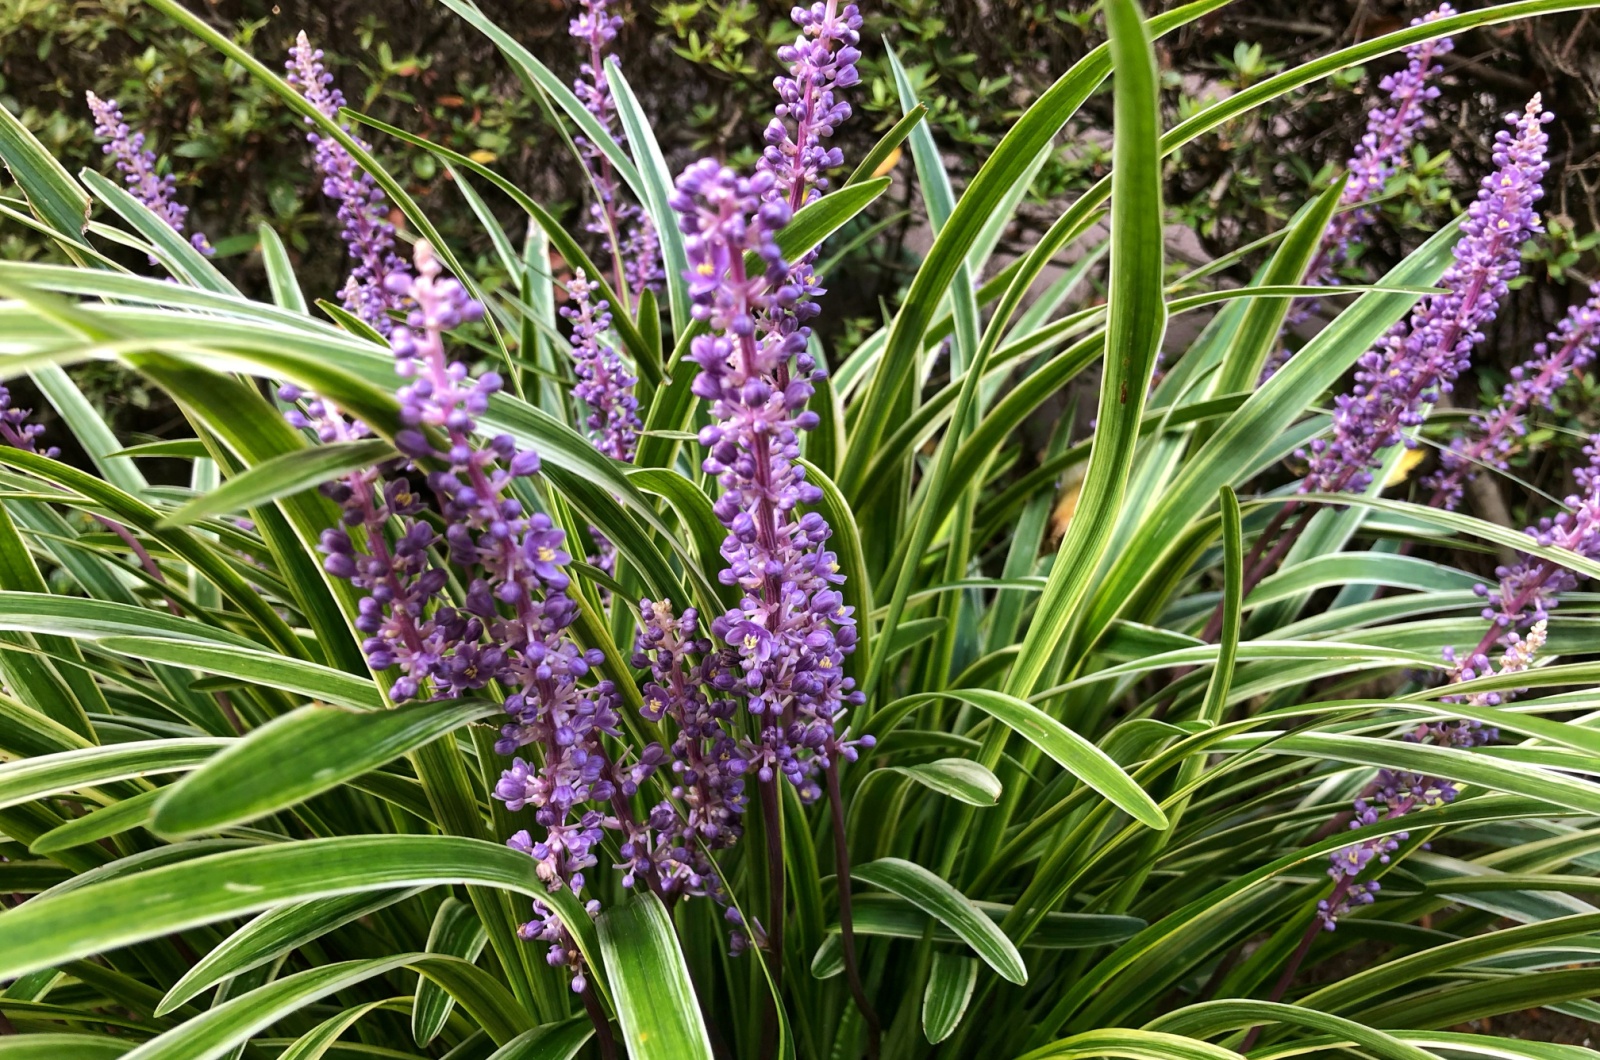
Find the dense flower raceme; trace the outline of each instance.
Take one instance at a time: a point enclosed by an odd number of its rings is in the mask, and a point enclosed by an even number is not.
[[[91,92],[86,93],[88,104],[96,122],[95,135],[105,141],[104,152],[115,159],[116,167],[124,176],[124,180],[133,196],[164,221],[176,232],[183,233],[189,210],[176,200],[176,179],[170,174],[159,174],[157,156],[145,146],[145,133],[130,130],[115,100],[103,100]],[[207,255],[214,253],[204,233],[196,232],[190,236],[190,244]]]
[[[846,705],[862,701],[841,665],[856,643],[854,617],[835,586],[842,582],[834,555],[824,548],[832,531],[819,513],[798,511],[822,498],[798,463],[798,432],[816,426],[817,415],[805,409],[818,375],[800,330],[778,323],[801,297],[773,237],[792,216],[787,201],[771,195],[777,179],[765,169],[749,179],[706,159],[681,174],[673,201],[685,239],[695,316],[712,331],[693,340],[690,356],[700,368],[692,390],[710,403],[712,422],[699,435],[708,452],[703,468],[723,486],[714,510],[729,531],[721,549],[728,566],[719,577],[744,591],[741,604],[713,621],[712,632],[738,653],[745,704],[761,729],[754,767],[763,782],[781,773],[809,800],[820,794],[815,772],[837,756],[854,759],[856,746],[838,735],[837,724]],[[765,267],[760,274],[745,273],[744,253],[753,251]]]
[[[1491,601],[1482,614],[1491,626],[1478,646],[1462,660],[1448,647],[1444,653],[1452,682],[1466,681],[1492,672],[1487,653],[1497,640],[1507,645],[1499,673],[1515,673],[1528,669],[1545,642],[1549,610],[1556,606],[1556,595],[1577,585],[1578,575],[1557,563],[1525,556],[1518,564],[1496,570],[1501,580],[1497,591],[1480,584],[1477,591]],[[1600,556],[1600,438],[1596,437],[1586,449],[1591,464],[1576,473],[1585,495],[1566,498],[1570,510],[1526,530],[1540,545],[1564,547],[1587,557]],[[1442,778],[1385,769],[1356,802],[1351,828],[1391,819],[1422,807],[1452,800],[1457,792],[1454,784]],[[1356,882],[1374,857],[1382,864],[1408,835],[1402,832],[1347,847],[1333,853],[1329,872],[1336,882],[1335,892],[1318,906],[1319,917],[1328,929],[1351,907],[1370,903],[1379,888],[1377,881]],[[1462,748],[1477,747],[1495,740],[1497,731],[1472,721],[1441,721],[1422,726],[1405,735],[1408,740]],[[1502,693],[1488,692],[1464,697],[1475,705],[1496,706],[1502,702]],[[1519,636],[1513,626],[1532,625],[1526,636]]]
[[[1525,414],[1535,406],[1548,404],[1565,384],[1593,361],[1600,338],[1600,283],[1590,288],[1590,299],[1572,309],[1545,341],[1535,346],[1533,358],[1511,370],[1511,378],[1495,408],[1473,415],[1469,429],[1441,454],[1441,467],[1424,482],[1433,493],[1432,503],[1453,510],[1462,500],[1465,485],[1486,465],[1505,470],[1518,440],[1526,434]]]
[[[560,310],[572,325],[571,344],[577,380],[572,393],[590,409],[586,422],[591,439],[599,450],[614,459],[627,462],[632,460],[639,432],[642,428],[634,387],[637,381],[607,337],[612,318],[609,303],[596,297],[597,289],[580,269],[566,287],[572,303]]]
[[[395,230],[388,220],[388,202],[369,174],[359,166],[346,149],[334,139],[312,131],[306,137],[314,149],[314,164],[323,178],[322,192],[338,205],[338,214],[349,256],[355,261],[341,294],[344,307],[385,335],[390,330],[389,311],[401,307],[400,297],[384,285],[387,276],[406,267],[395,251]],[[288,80],[299,89],[309,103],[329,119],[336,120],[345,100],[341,92],[332,86],[333,76],[324,66],[322,49],[313,49],[304,31],[300,33],[291,49],[287,64]]]
[[[1495,171],[1483,179],[1479,195],[1467,212],[1452,263],[1438,284],[1445,292],[1420,301],[1406,325],[1399,326],[1359,360],[1355,387],[1337,398],[1332,438],[1313,442],[1305,454],[1310,464],[1301,492],[1362,492],[1371,482],[1382,452],[1406,440],[1404,431],[1421,423],[1425,406],[1449,391],[1498,311],[1498,305],[1520,268],[1520,246],[1541,227],[1533,205],[1542,197],[1541,180],[1549,165],[1544,160],[1547,138],[1542,126],[1551,119],[1536,94],[1522,115],[1507,116],[1515,131],[1496,134]]]
[[[1355,801],[1349,827],[1354,829],[1384,821],[1391,821],[1420,809],[1452,801],[1458,793],[1457,785],[1444,778],[1400,770],[1383,769]],[[1358,906],[1370,904],[1381,887],[1377,880],[1359,881],[1361,875],[1374,860],[1384,865],[1410,834],[1402,831],[1343,847],[1330,855],[1329,875],[1336,881],[1332,895],[1318,903],[1317,915],[1324,928],[1333,931],[1338,918]],[[1471,750],[1496,740],[1497,730],[1473,721],[1441,720],[1418,725],[1404,734],[1405,741]],[[1527,671],[1546,640],[1545,622],[1539,621],[1524,638],[1513,634],[1499,672],[1506,674]],[[1480,693],[1465,698],[1476,705],[1498,705],[1502,696],[1494,693]],[[1470,671],[1456,671],[1455,680],[1470,679]]]
[[[694,339],[689,355],[699,368],[693,393],[711,403],[712,422],[699,435],[708,452],[703,466],[723,487],[714,510],[729,532],[721,550],[728,566],[718,577],[744,591],[740,606],[713,620],[712,633],[737,653],[743,699],[760,732],[751,762],[761,782],[783,774],[809,802],[821,794],[815,775],[833,761],[857,757],[858,743],[841,736],[838,724],[846,707],[863,699],[842,668],[857,639],[852,609],[844,605],[836,559],[825,547],[832,530],[819,513],[798,511],[822,497],[797,463],[799,431],[813,429],[819,418],[805,408],[821,374],[807,346],[821,288],[811,268],[812,254],[792,263],[785,261],[774,239],[798,207],[813,200],[826,185],[825,173],[843,160],[822,142],[851,111],[833,92],[857,83],[859,13],[854,6],[820,1],[792,12],[802,36],[779,53],[790,72],[774,81],[780,97],[756,174],[747,178],[707,158],[680,175],[672,202],[685,238],[693,312],[712,332]],[[760,275],[746,274],[744,254],[752,251],[764,265]]]
[[[1432,120],[1428,107],[1441,94],[1435,80],[1444,69],[1436,60],[1454,49],[1452,38],[1443,37],[1406,48],[1407,68],[1383,78],[1379,85],[1387,101],[1369,111],[1366,130],[1347,166],[1349,177],[1341,197],[1342,211],[1331,220],[1318,253],[1307,273],[1309,283],[1330,283],[1341,264],[1348,259],[1353,247],[1376,218],[1371,206],[1363,205],[1381,194],[1390,179],[1400,170],[1418,133]],[[1412,21],[1412,25],[1420,25],[1456,14],[1452,5],[1444,4],[1430,14]]]
[[[1430,123],[1429,105],[1439,96],[1439,88],[1432,82],[1444,71],[1437,58],[1453,50],[1453,40],[1447,36],[1406,48],[1407,68],[1382,78],[1378,87],[1385,95],[1385,102],[1369,111],[1365,131],[1347,164],[1348,178],[1340,198],[1340,211],[1332,218],[1306,271],[1305,284],[1319,286],[1336,283],[1339,271],[1377,218],[1368,202],[1382,193],[1389,180],[1400,170],[1418,133]],[[1290,308],[1285,327],[1292,327],[1308,319],[1318,306],[1315,299],[1298,299]],[[1277,371],[1294,351],[1281,345],[1262,372],[1263,381]],[[1444,4],[1428,15],[1412,20],[1415,26],[1456,14],[1452,5]]]
[[[1485,672],[1484,656],[1490,646],[1516,628],[1545,620],[1557,603],[1558,594],[1576,587],[1581,576],[1552,560],[1524,555],[1517,563],[1497,568],[1498,587],[1477,586],[1477,592],[1489,602],[1481,614],[1492,626],[1475,652],[1463,664],[1469,672]],[[1590,559],[1600,558],[1600,435],[1596,435],[1585,449],[1590,464],[1574,473],[1581,492],[1564,498],[1567,510],[1526,529],[1527,534],[1542,546],[1563,548]]]
[[[791,213],[818,198],[828,185],[826,173],[844,162],[839,149],[826,147],[824,142],[851,113],[850,103],[834,95],[836,90],[858,84],[860,14],[853,3],[840,9],[836,0],[818,1],[809,6],[796,6],[790,15],[802,31],[794,44],[780,49],[779,54],[790,70],[773,81],[780,99],[765,133],[766,146],[757,164],[758,173],[770,174],[773,183],[760,194],[764,201],[785,203]],[[807,361],[801,373],[812,371],[806,351],[811,331],[805,324],[821,310],[817,300],[825,291],[813,268],[818,252],[814,249],[787,263],[787,275],[778,288],[781,298],[755,315],[759,330]],[[787,384],[788,366],[779,364],[777,382]]]
[[[828,188],[826,172],[843,164],[840,149],[826,147],[824,141],[851,113],[850,103],[835,96],[835,91],[858,84],[859,34],[862,19],[854,3],[840,8],[837,0],[818,0],[809,6],[795,6],[791,16],[802,32],[794,44],[780,48],[778,55],[790,70],[773,81],[781,100],[765,132],[766,146],[757,167],[774,174],[776,191],[796,211]]]
[[[572,325],[570,340],[577,382],[572,392],[589,410],[585,420],[590,438],[600,452],[617,460],[631,463],[642,424],[637,412],[638,401],[633,390],[637,382],[606,335],[612,320],[609,303],[596,297],[597,288],[580,268],[566,287],[572,303],[560,310]],[[597,551],[587,559],[606,573],[614,572],[615,548],[598,529],[590,526],[589,532]]]
[[[627,861],[624,882],[631,887],[642,871],[654,875],[664,896],[711,895],[726,904],[726,894],[707,852],[732,845],[741,835],[749,751],[731,732],[738,705],[731,695],[738,687],[736,657],[698,634],[698,613],[691,607],[675,615],[670,601],[642,601],[632,663],[650,673],[642,688],[644,717],[653,722],[673,721],[677,735],[667,750],[653,744],[640,755],[640,763],[670,771],[670,795],[686,808],[680,814],[669,800],[657,804],[642,827],[629,825],[621,851]],[[729,904],[725,916],[736,926],[731,939],[734,954],[748,944],[738,912]]]
[[[658,290],[663,279],[659,238],[648,216],[637,205],[622,200],[619,182],[603,150],[580,135],[575,138],[594,187],[597,199],[591,206],[587,230],[601,238],[607,254],[619,263],[618,283],[636,296],[646,289]],[[622,24],[622,18],[609,12],[609,0],[579,0],[580,14],[569,23],[569,33],[588,48],[572,88],[582,103],[619,145],[625,143],[605,66],[606,53]]]
[[[669,717],[677,728],[670,750],[651,743],[628,760],[609,754],[602,737],[622,740],[618,693],[611,681],[591,679],[602,652],[582,649],[569,633],[578,608],[569,595],[563,532],[512,496],[514,481],[537,473],[539,458],[500,435],[478,450],[470,441],[499,381],[491,372],[474,379],[446,353],[443,332],[480,317],[483,309],[443,272],[426,242],[417,244],[416,274],[393,272],[385,283],[414,308],[390,337],[398,374],[409,381],[400,391],[402,429],[395,440],[408,459],[436,468],[425,475],[432,508],[445,524],[443,539],[421,515],[425,502],[403,467],[363,470],[324,488],[344,508],[343,527],[323,533],[326,569],[365,590],[357,623],[373,669],[399,668],[393,697],[480,695],[491,682],[504,691],[509,716],[496,749],[507,756],[533,745],[537,762],[516,758],[493,792],[513,811],[531,808],[538,834],[524,829],[508,842],[536,859],[538,876],[551,888],[581,894],[605,829],[619,829],[626,885],[646,885],[669,899],[692,894],[725,894],[706,853],[738,838],[745,756],[722,722],[734,712],[721,691],[733,686],[728,660],[693,638],[694,611],[674,620],[666,603],[647,609],[638,652],[654,676],[643,712],[651,721]],[[551,909],[538,902],[523,936],[550,942],[550,960],[574,967],[574,990],[586,987],[576,946]],[[354,439],[367,432],[313,397],[289,414],[292,424],[313,429],[324,442]],[[629,803],[645,779],[670,762],[672,798],[659,802],[641,822]],[[466,593],[459,609],[440,597],[449,573],[429,558],[436,545],[463,575]],[[307,397],[291,386],[280,392],[287,401]],[[742,930],[736,924],[734,947],[744,946]],[[364,551],[349,530],[360,526]]]

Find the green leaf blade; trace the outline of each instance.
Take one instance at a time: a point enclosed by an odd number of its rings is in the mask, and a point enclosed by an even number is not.
[[[714,1054],[680,947],[663,904],[648,892],[603,913],[599,919],[600,949],[615,997],[617,1012],[630,1058],[634,1060],[711,1060]]]
[[[947,926],[972,948],[1001,977],[1015,984],[1026,984],[1028,977],[1026,965],[1016,947],[982,911],[951,885],[920,865],[897,858],[885,858],[852,867],[851,875],[855,878],[901,896]]]

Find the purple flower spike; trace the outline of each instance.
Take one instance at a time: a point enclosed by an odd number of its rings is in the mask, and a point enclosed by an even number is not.
[[[143,132],[131,132],[115,100],[102,100],[91,92],[85,94],[96,123],[95,135],[105,142],[103,151],[114,158],[128,188],[134,197],[159,217],[177,233],[183,234],[189,208],[176,201],[176,178],[170,174],[159,174],[157,156],[145,147],[146,139]],[[209,256],[215,252],[203,233],[195,232],[189,240],[196,249]]]
[[[1525,415],[1530,408],[1548,404],[1568,381],[1593,361],[1600,338],[1600,282],[1591,287],[1589,300],[1572,309],[1545,341],[1534,346],[1534,356],[1514,369],[1496,408],[1472,416],[1469,429],[1441,454],[1441,467],[1424,482],[1434,493],[1433,504],[1452,510],[1462,501],[1465,486],[1485,465],[1507,470],[1508,458],[1527,429]]]
[[[1383,78],[1378,85],[1387,101],[1369,111],[1366,130],[1346,166],[1349,176],[1340,199],[1341,210],[1330,222],[1306,272],[1305,285],[1318,286],[1336,284],[1340,267],[1349,259],[1353,246],[1362,240],[1377,218],[1371,206],[1363,205],[1381,194],[1390,179],[1401,169],[1418,134],[1432,121],[1429,106],[1441,93],[1434,81],[1444,70],[1435,59],[1454,50],[1453,40],[1446,36],[1406,48],[1407,68]],[[1315,299],[1298,299],[1292,306],[1285,326],[1292,327],[1309,318],[1318,305]],[[1412,21],[1413,27],[1457,14],[1448,2],[1427,15]],[[1276,372],[1293,352],[1282,346],[1263,371],[1262,381]]]
[[[580,648],[569,633],[579,608],[569,596],[565,535],[544,513],[528,513],[510,491],[514,479],[538,473],[539,458],[503,434],[476,448],[477,422],[501,384],[493,372],[471,379],[465,364],[449,357],[444,334],[482,317],[484,308],[444,272],[428,243],[415,246],[415,273],[394,269],[384,279],[385,294],[413,308],[389,336],[398,374],[408,382],[398,391],[402,424],[396,443],[406,456],[433,469],[396,467],[360,472],[323,490],[344,508],[344,527],[361,528],[365,552],[346,528],[324,531],[325,569],[365,590],[357,618],[369,664],[376,671],[399,667],[391,697],[482,695],[492,684],[509,692],[503,704],[509,717],[495,748],[505,755],[536,744],[538,766],[516,758],[493,792],[513,810],[531,809],[540,835],[520,831],[509,843],[536,860],[535,871],[550,889],[581,893],[605,828],[637,829],[627,797],[663,753],[646,749],[635,765],[624,767],[610,758],[602,739],[620,737],[616,690],[611,681],[591,679],[604,653]],[[548,941],[550,963],[571,966],[575,991],[586,988],[581,959],[571,937],[549,908],[535,901],[534,919],[520,929],[524,938]],[[290,421],[334,442],[363,433],[323,402],[288,386],[279,396],[305,405],[290,413]],[[435,553],[459,569],[466,593],[459,609],[440,597],[450,577]],[[424,477],[444,533],[419,517],[424,505],[412,478]]]
[[[817,0],[809,6],[795,6],[791,16],[802,32],[793,45],[779,48],[778,57],[789,67],[789,73],[773,81],[781,101],[765,132],[766,147],[758,166],[776,177],[778,192],[794,211],[819,196],[827,187],[826,172],[843,164],[840,149],[824,147],[824,140],[852,114],[849,102],[837,98],[834,91],[858,84],[859,35],[862,19],[855,4],[846,4],[841,11],[837,0]]]
[[[641,601],[639,631],[635,640],[633,664],[650,672],[641,690],[644,700],[640,713],[651,722],[672,721],[678,732],[669,749],[646,748],[627,783],[635,784],[650,772],[663,768],[671,772],[671,795],[687,809],[682,815],[667,800],[658,804],[624,844],[626,883],[630,887],[642,871],[653,871],[667,894],[709,895],[726,905],[727,897],[708,851],[729,847],[740,837],[746,803],[744,777],[749,768],[749,753],[731,734],[737,703],[726,694],[735,686],[735,661],[729,651],[714,651],[711,641],[698,635],[698,615],[691,607],[676,615],[669,601]],[[745,943],[737,928],[734,949]]]
[[[1493,624],[1484,644],[1465,665],[1481,670],[1483,650],[1505,631],[1545,619],[1557,603],[1557,594],[1575,588],[1582,576],[1553,561],[1524,555],[1518,563],[1495,569],[1500,583],[1494,591],[1480,584],[1476,589],[1490,603],[1481,614]],[[1600,557],[1600,435],[1596,435],[1584,451],[1590,457],[1588,467],[1578,469],[1575,476],[1582,493],[1565,497],[1566,511],[1526,528],[1526,533],[1542,546],[1563,548],[1588,558]]]
[[[659,238],[648,216],[636,205],[621,200],[620,185],[603,150],[580,135],[575,138],[595,189],[597,201],[591,205],[587,230],[601,238],[607,255],[617,261],[619,284],[625,283],[636,298],[646,288],[659,292],[663,278]],[[587,45],[587,56],[579,66],[579,77],[573,84],[574,92],[617,144],[625,144],[625,137],[617,122],[616,107],[605,69],[605,58],[624,21],[608,11],[609,0],[579,0],[580,14],[569,23],[569,35]]]
[[[516,479],[538,474],[540,459],[504,434],[480,443],[479,422],[501,385],[493,372],[475,378],[447,350],[447,332],[482,318],[483,310],[457,279],[447,276],[427,242],[416,243],[413,271],[395,269],[384,278],[385,291],[411,309],[388,337],[398,373],[401,429],[394,440],[404,457],[323,486],[323,492],[343,508],[342,525],[324,532],[320,546],[326,570],[364,590],[356,623],[372,670],[399,669],[390,698],[482,696],[502,689],[507,717],[495,747],[502,756],[537,749],[510,762],[492,793],[512,811],[530,813],[534,826],[509,838],[552,893],[566,890],[582,898],[607,829],[616,832],[625,886],[647,888],[667,899],[704,894],[727,904],[726,891],[707,853],[738,839],[750,753],[731,736],[735,658],[697,635],[694,611],[675,617],[668,603],[646,604],[635,660],[651,672],[643,715],[676,729],[672,740],[618,750],[624,739],[618,689],[596,672],[608,664],[603,651],[581,647],[572,633],[581,608],[570,595],[566,535],[544,512],[527,512],[513,489]],[[326,442],[350,440],[368,432],[321,399],[288,385],[278,395],[293,406],[288,420]],[[549,904],[537,900],[520,936],[549,943],[549,963],[570,968],[575,992],[588,988],[581,952]],[[580,277],[575,325],[596,344],[605,327],[605,303],[591,303]],[[667,794],[640,820],[632,800],[660,769],[671,773]],[[745,929],[735,922],[734,947],[747,945]],[[462,587],[459,603],[444,591],[452,581]]]
[[[633,389],[637,381],[626,369],[621,358],[605,337],[612,320],[608,302],[595,299],[596,287],[580,269],[567,286],[573,303],[560,311],[572,324],[571,342],[578,381],[572,392],[591,409],[587,422],[591,438],[599,450],[614,459],[627,462],[632,460],[638,432],[642,426]]]
[[[1446,778],[1384,768],[1355,801],[1348,828],[1353,829],[1402,817],[1417,810],[1453,801],[1460,792],[1456,784]],[[1318,903],[1317,914],[1325,930],[1335,930],[1337,919],[1359,906],[1373,903],[1380,887],[1377,881],[1357,882],[1357,878],[1374,861],[1385,865],[1409,834],[1401,831],[1335,850],[1330,856],[1329,876],[1336,881],[1331,897]],[[1402,736],[1408,742],[1468,750],[1491,743],[1498,738],[1497,730],[1477,722],[1444,719],[1416,725]],[[1528,670],[1546,638],[1542,621],[1524,638],[1516,640],[1504,655],[1499,673],[1508,674]],[[1479,693],[1465,698],[1477,705],[1496,705],[1501,701],[1499,695]],[[1469,680],[1474,673],[1457,667],[1451,681]]]
[[[1367,129],[1348,164],[1349,176],[1340,204],[1351,208],[1335,216],[1325,234],[1320,262],[1314,262],[1310,272],[1321,282],[1328,282],[1349,255],[1352,246],[1376,220],[1371,207],[1359,205],[1381,195],[1388,182],[1404,164],[1418,133],[1432,121],[1428,106],[1439,97],[1440,89],[1433,82],[1444,69],[1436,60],[1454,49],[1453,40],[1447,36],[1406,48],[1407,68],[1383,78],[1379,85],[1388,102],[1369,111]],[[1450,4],[1442,4],[1438,9],[1411,23],[1419,26],[1457,13]]]
[[[1540,182],[1549,165],[1544,160],[1547,138],[1542,126],[1552,118],[1535,95],[1522,115],[1507,116],[1515,132],[1498,132],[1494,154],[1496,171],[1483,180],[1478,198],[1469,208],[1451,264],[1438,284],[1445,292],[1419,301],[1406,326],[1397,328],[1358,361],[1355,388],[1337,398],[1332,438],[1316,441],[1300,456],[1311,464],[1301,492],[1363,492],[1371,483],[1383,451],[1406,440],[1404,430],[1422,423],[1424,406],[1449,392],[1457,375],[1469,365],[1472,350],[1483,339],[1483,329],[1493,321],[1510,282],[1520,271],[1520,247],[1534,232],[1542,230],[1534,205],[1543,195]]]
[[[323,177],[323,193],[337,204],[342,236],[355,263],[340,294],[344,307],[386,336],[390,329],[389,312],[402,306],[401,300],[384,285],[386,276],[406,268],[395,252],[395,230],[388,220],[388,203],[383,193],[338,141],[309,131],[307,139],[314,149],[314,164]],[[303,30],[297,37],[287,63],[288,79],[323,116],[336,120],[345,100],[323,63],[324,51],[313,48]]]
[[[855,618],[833,587],[843,581],[834,555],[825,549],[832,530],[817,512],[800,512],[822,498],[797,464],[799,432],[815,427],[818,416],[805,408],[820,375],[807,349],[799,309],[804,303],[774,238],[792,216],[787,200],[772,194],[778,179],[767,169],[747,179],[708,158],[681,174],[673,201],[685,239],[693,316],[710,324],[711,333],[695,338],[689,355],[699,367],[693,392],[710,403],[712,422],[699,435],[708,452],[703,467],[724,489],[713,508],[729,532],[720,550],[728,565],[719,578],[744,590],[740,605],[712,622],[712,633],[735,652],[744,700],[760,734],[750,763],[761,783],[783,774],[809,802],[821,793],[815,777],[836,755],[849,761],[856,753],[854,742],[840,738],[837,725],[847,706],[863,699],[842,668],[856,641]],[[746,274],[744,258],[751,251],[765,264],[761,274]]]

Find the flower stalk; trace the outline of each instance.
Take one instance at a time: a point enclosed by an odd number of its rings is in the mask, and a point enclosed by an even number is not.
[[[1331,437],[1318,439],[1296,455],[1309,463],[1299,493],[1362,493],[1371,485],[1384,453],[1397,445],[1415,445],[1405,432],[1423,423],[1426,408],[1451,389],[1457,376],[1469,366],[1473,349],[1482,341],[1521,266],[1520,246],[1542,228],[1534,206],[1542,196],[1548,138],[1542,127],[1553,118],[1536,94],[1521,113],[1506,116],[1511,129],[1496,133],[1495,171],[1482,180],[1478,196],[1468,209],[1451,263],[1439,283],[1444,292],[1421,299],[1405,325],[1398,326],[1359,359],[1353,389],[1337,397]],[[1264,534],[1256,541],[1243,583],[1246,594],[1277,566],[1310,522],[1299,501],[1290,501],[1269,526],[1277,540]],[[1220,604],[1205,627],[1206,640],[1214,639],[1221,627]]]

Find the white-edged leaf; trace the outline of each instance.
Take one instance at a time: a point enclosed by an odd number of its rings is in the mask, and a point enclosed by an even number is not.
[[[347,473],[368,468],[396,455],[389,443],[379,438],[358,441],[329,443],[287,452],[256,465],[229,479],[217,489],[197,498],[162,520],[164,526],[190,525],[211,517],[235,513],[313,488]]]
[[[628,1054],[634,1060],[711,1060],[713,1054],[696,995],[666,909],[653,894],[646,893],[605,911],[597,920],[602,961],[610,983]]]
[[[1028,982],[1027,968],[1018,949],[982,910],[953,886],[922,866],[897,858],[884,858],[853,867],[850,874],[855,878],[901,896],[951,929],[1003,978],[1019,985]]]
[[[946,758],[918,765],[889,767],[894,771],[909,777],[931,789],[973,806],[985,807],[995,805],[1002,792],[1001,783],[991,770],[972,760],[959,758]]]
[[[923,1001],[922,1018],[924,1034],[930,1043],[941,1043],[954,1032],[966,1011],[976,986],[979,964],[975,959],[940,951],[934,953]]]

